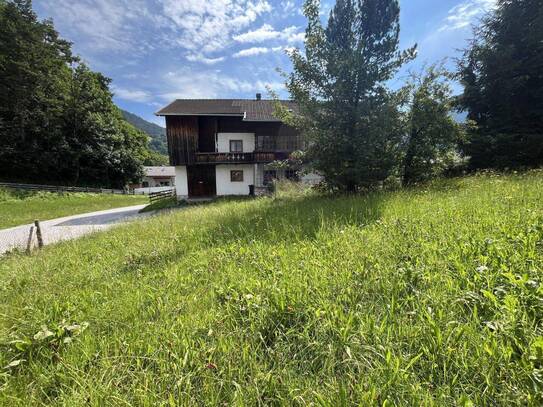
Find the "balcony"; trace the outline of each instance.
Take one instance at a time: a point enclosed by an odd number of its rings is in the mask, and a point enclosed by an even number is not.
[[[285,159],[281,157],[285,154],[272,152],[260,152],[242,153],[207,152],[203,153],[196,153],[196,164],[229,164],[252,163],[264,163],[271,162],[278,159]]]

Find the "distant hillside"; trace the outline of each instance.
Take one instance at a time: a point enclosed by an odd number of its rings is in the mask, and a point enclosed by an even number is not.
[[[165,128],[155,124],[147,121],[140,117],[134,114],[127,111],[121,109],[121,111],[126,121],[127,121],[135,127],[149,135],[151,139],[150,144],[150,149],[159,153],[167,155],[168,154],[167,149],[166,133]]]

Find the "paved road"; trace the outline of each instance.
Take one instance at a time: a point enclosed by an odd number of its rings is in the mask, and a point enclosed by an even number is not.
[[[152,212],[148,212],[140,214],[138,211],[147,205],[132,206],[76,215],[61,218],[40,222],[44,244],[51,244],[59,241],[72,239],[98,231],[105,230],[117,225],[139,218],[146,217],[152,214]],[[26,249],[31,224],[0,230],[0,256],[6,252],[15,248]],[[33,244],[37,245],[35,234]]]

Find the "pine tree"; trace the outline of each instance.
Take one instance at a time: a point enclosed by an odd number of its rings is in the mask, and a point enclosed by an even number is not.
[[[332,186],[351,191],[381,183],[392,173],[398,163],[403,135],[397,96],[386,88],[386,83],[405,62],[414,57],[415,48],[402,52],[398,51],[399,37],[399,5],[397,0],[338,0],[330,15],[327,26],[323,27],[320,21],[318,0],[307,0],[304,6],[304,13],[308,20],[305,44],[305,54],[297,51],[290,53],[294,69],[287,79],[287,87],[292,97],[299,105],[300,115],[290,122],[300,128],[309,140],[308,157],[316,168]]]

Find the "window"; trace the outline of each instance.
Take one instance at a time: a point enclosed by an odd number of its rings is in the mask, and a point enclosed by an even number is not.
[[[149,182],[145,181],[142,183],[142,187],[146,188],[149,187]]]
[[[265,170],[264,173],[263,185],[268,185],[273,182],[273,180],[277,179],[277,171],[275,170]]]
[[[230,140],[230,152],[233,153],[239,153],[243,152],[243,141],[241,140]]]
[[[169,181],[161,181],[160,184],[160,186],[170,186],[170,185]]]
[[[231,170],[231,182],[243,182],[243,171],[241,170]]]
[[[261,136],[257,136],[257,144],[258,150],[263,151],[272,151],[276,150],[275,139],[276,138],[271,136],[265,135]]]

